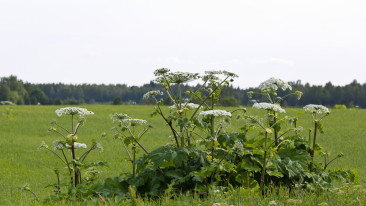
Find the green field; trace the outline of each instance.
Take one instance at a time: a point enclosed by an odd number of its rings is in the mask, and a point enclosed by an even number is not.
[[[36,151],[43,140],[50,145],[59,137],[54,134],[47,133],[51,120],[56,119],[64,124],[70,123],[68,118],[56,116],[55,110],[60,106],[0,106],[0,113],[4,113],[6,108],[13,108],[13,117],[9,118],[4,115],[0,115],[0,188],[1,194],[0,205],[28,205],[34,198],[28,193],[21,192],[19,188],[27,183],[31,185],[32,190],[42,197],[51,193],[52,188],[43,188],[48,184],[56,181],[53,169],[62,165],[46,150]],[[108,115],[116,112],[121,113],[127,113],[130,117],[145,119],[155,127],[143,138],[142,143],[150,151],[158,146],[168,144],[173,140],[168,138],[169,133],[163,121],[158,117],[151,117],[152,106],[118,106],[96,105],[84,105],[84,107],[96,114],[88,117],[85,126],[80,129],[79,135],[79,141],[85,143],[89,146],[92,139],[99,137],[102,132],[106,132],[109,136],[101,142],[105,149],[103,153],[95,151],[89,156],[90,160],[101,160],[109,162],[111,166],[102,169],[101,181],[107,177],[117,176],[122,172],[129,171],[130,163],[121,160],[125,155],[122,145],[117,140],[113,139],[113,132],[109,129],[114,126]],[[332,157],[341,152],[345,156],[336,161],[331,167],[357,170],[359,174],[362,185],[366,179],[366,110],[362,109],[354,110],[331,110],[331,115],[323,120],[325,133],[319,135],[318,142],[329,151]],[[287,108],[287,115],[300,117],[298,125],[304,126],[303,134],[307,137],[308,130],[312,124],[310,115],[301,109]],[[249,114],[260,114],[259,110],[248,109]],[[232,122],[233,129],[239,127],[241,122]],[[229,111],[235,108],[224,108]]]

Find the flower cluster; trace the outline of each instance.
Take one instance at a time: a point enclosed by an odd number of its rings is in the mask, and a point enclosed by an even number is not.
[[[162,69],[158,69],[154,71],[154,75],[156,76],[160,76],[165,74],[169,72],[170,70],[166,68],[160,68]]]
[[[314,113],[318,113],[319,114],[324,113],[326,114],[330,113],[328,108],[322,105],[309,104],[305,106],[304,109],[306,111]]]
[[[126,119],[130,119],[130,117],[126,114],[118,113],[114,113],[116,114],[112,114],[110,115],[113,122],[120,121]]]
[[[252,107],[258,109],[272,110],[278,112],[282,113],[286,113],[287,112],[278,105],[276,104],[267,103],[263,102],[261,103],[254,103]]]
[[[150,91],[146,93],[143,95],[143,99],[148,99],[150,96],[163,95],[163,94],[164,93],[159,90],[152,90],[154,91]]]
[[[80,115],[80,117],[84,116],[85,115],[91,115],[95,114],[91,111],[88,111],[88,110],[84,108],[74,107],[68,107],[64,108],[58,109],[55,111],[58,116],[62,116],[63,114],[70,115]]]
[[[172,73],[168,73],[167,79],[171,82],[174,83],[184,83],[189,82],[195,80],[199,78],[199,74],[198,73],[180,72],[176,72]]]
[[[199,78],[199,74],[198,73],[180,72],[165,72],[168,70],[160,71],[160,70],[154,75],[158,76],[160,76],[155,79],[155,81],[161,83],[165,83],[165,81],[167,81],[171,83],[186,83],[195,80]]]
[[[269,79],[263,82],[259,85],[259,89],[262,90],[278,90],[276,89],[281,88],[284,92],[287,89],[292,90],[292,87],[287,83],[280,79],[277,79],[272,77],[272,78]]]
[[[121,123],[133,126],[144,125],[148,124],[147,123],[147,121],[142,119],[123,119],[125,120],[121,120]]]
[[[220,80],[218,76],[216,76],[222,74],[228,77],[235,78],[239,76],[234,73],[223,70],[224,71],[218,70],[216,71],[212,70],[214,71],[205,71],[205,74],[202,79],[204,80],[202,81],[209,81],[211,82],[218,81]]]
[[[188,103],[183,105],[184,109],[193,110],[198,108],[200,106],[197,104],[192,103]],[[172,109],[176,109],[176,105],[173,105],[168,108]]]
[[[205,111],[199,112],[201,113],[197,116],[202,118],[205,117],[231,117],[231,113],[224,110],[207,110],[209,111]]]

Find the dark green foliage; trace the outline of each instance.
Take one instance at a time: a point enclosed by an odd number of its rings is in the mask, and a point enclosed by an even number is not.
[[[151,103],[142,100],[142,95],[148,91],[161,88],[161,84],[157,83],[151,82],[140,87],[134,86],[130,87],[124,84],[108,85],[85,84],[77,85],[71,85],[59,83],[47,84],[35,84],[25,83],[14,76],[2,77],[0,83],[0,101],[11,101],[17,104],[32,104],[30,96],[32,91],[38,89],[42,90],[48,100],[47,104],[51,104],[60,105],[62,99],[62,104],[80,104],[85,103],[90,104],[112,102],[117,96],[122,96],[126,102],[131,102],[145,104]],[[304,93],[303,97],[298,101],[294,96],[286,99],[283,103],[284,106],[303,106],[312,103],[332,106],[337,104],[341,105],[345,105],[350,108],[358,106],[362,108],[366,108],[366,84],[361,84],[356,81],[344,86],[334,86],[330,82],[322,86],[303,84],[299,81],[289,83],[294,90],[298,90]],[[246,94],[249,90],[258,91],[257,89],[251,88],[246,89],[229,87],[222,88],[222,92],[220,103],[225,106],[250,105],[250,100]],[[171,105],[172,103],[169,98],[164,98],[164,105]],[[193,88],[187,85],[182,85],[182,89],[187,91]],[[278,96],[284,96],[286,92],[278,91]],[[178,90],[175,84],[171,88],[175,92]],[[195,89],[200,88],[201,84],[193,87]],[[254,95],[253,97],[260,100],[259,96]],[[37,101],[33,99],[33,104]],[[38,100],[42,105],[47,103],[42,103]]]

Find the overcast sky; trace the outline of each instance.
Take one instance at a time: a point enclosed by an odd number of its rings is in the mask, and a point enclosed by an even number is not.
[[[176,71],[199,72],[224,69],[236,73],[240,76],[233,85],[243,88],[254,86],[271,77],[275,77],[290,81],[299,80],[319,85],[330,81],[336,85],[346,85],[355,79],[361,83],[366,83],[366,0],[229,0],[225,1],[204,0],[145,0],[114,1],[72,0],[53,1],[47,0],[0,0],[0,77],[14,75],[26,82],[39,83],[94,83],[140,85],[147,83],[154,78],[153,70],[164,67]]]

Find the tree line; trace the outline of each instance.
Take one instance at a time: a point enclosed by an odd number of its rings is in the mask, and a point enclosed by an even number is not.
[[[125,84],[70,84],[57,83],[36,84],[25,82],[12,75],[8,77],[2,77],[0,80],[0,101],[10,101],[20,105],[34,105],[38,104],[45,105],[66,105],[89,104],[150,104],[149,100],[145,100],[142,98],[145,93],[152,90],[162,90],[161,85],[152,81],[141,86],[128,86]],[[302,98],[298,101],[294,95],[286,99],[285,106],[300,107],[310,103],[331,106],[338,104],[345,105],[348,107],[355,107],[366,108],[366,83],[360,84],[355,80],[344,86],[336,86],[329,82],[324,85],[310,85],[309,83],[303,84],[300,80],[293,82],[289,82],[293,89],[303,92]],[[229,86],[222,89],[219,103],[223,106],[236,106],[241,105],[246,106],[251,105],[251,101],[247,95],[247,91],[255,91],[259,92],[259,89],[253,88],[242,89],[238,87]],[[200,85],[193,86],[183,85],[184,89],[198,89]],[[171,105],[170,99],[163,96],[165,105]],[[286,94],[279,90],[278,97]],[[253,100],[261,97],[254,96]],[[173,91],[178,89],[173,86]]]

